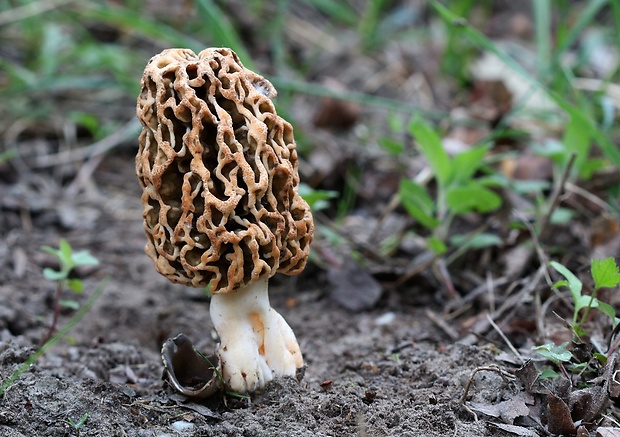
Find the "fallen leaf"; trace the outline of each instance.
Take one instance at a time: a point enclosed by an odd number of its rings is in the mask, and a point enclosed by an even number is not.
[[[523,385],[526,391],[533,394],[543,394],[547,393],[547,389],[541,387],[539,377],[539,373],[534,364],[532,360],[527,360],[521,367],[515,371],[515,374],[519,379]]]
[[[528,428],[514,425],[493,423],[488,424],[493,427],[512,434],[523,437],[538,437],[539,435],[538,433]]]
[[[611,403],[607,392],[604,387],[598,385],[574,391],[569,395],[569,406],[573,419],[589,422],[598,417],[608,408]]]
[[[328,269],[327,277],[332,289],[330,297],[339,304],[350,311],[357,312],[374,307],[382,293],[382,288],[378,281],[351,258],[347,256],[343,261],[341,266],[333,266]]]
[[[516,395],[516,396],[509,400],[501,402],[497,404],[472,403],[468,406],[475,411],[496,418],[501,418],[505,423],[512,424],[514,423],[515,418],[529,415],[530,411],[520,393]]]
[[[575,435],[576,431],[576,428],[571,417],[570,410],[564,401],[553,393],[548,393],[547,397],[548,407],[548,412],[547,416],[548,420],[548,429],[550,433],[558,435]]]

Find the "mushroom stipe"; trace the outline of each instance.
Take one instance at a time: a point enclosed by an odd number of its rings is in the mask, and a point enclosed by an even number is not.
[[[209,48],[197,54],[187,49],[168,49],[153,57],[146,66],[137,103],[137,115],[142,125],[136,162],[137,176],[142,189],[144,227],[147,235],[146,253],[153,260],[156,270],[173,282],[201,288],[209,286],[212,294],[210,313],[221,342],[216,353],[225,385],[232,391],[246,393],[261,389],[276,376],[295,376],[297,369],[303,368],[303,358],[293,331],[282,317],[269,305],[267,280],[278,272],[293,275],[300,273],[306,265],[314,230],[312,216],[308,205],[298,193],[298,161],[292,126],[276,114],[272,99],[277,93],[269,81],[244,67],[235,53],[228,48]]]

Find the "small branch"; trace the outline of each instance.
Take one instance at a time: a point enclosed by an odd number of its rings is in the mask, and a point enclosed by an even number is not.
[[[466,383],[463,394],[460,399],[460,403],[469,413],[473,415],[475,421],[479,420],[476,413],[467,406],[466,402],[469,390],[473,382],[473,380],[476,374],[481,371],[490,371],[497,372],[504,380],[509,379],[514,379],[514,375],[511,374],[502,369],[498,366],[494,364],[487,366],[483,366],[475,368],[470,375]]]
[[[53,308],[53,318],[47,333],[42,339],[41,344],[42,345],[49,341],[55,333],[59,315],[60,311],[60,298],[64,289],[65,280],[61,280],[57,282],[57,286],[54,297]]]
[[[522,364],[526,362],[525,361],[522,356],[512,344],[499,327],[487,313],[486,316],[490,324],[500,336],[513,353],[519,360]]]
[[[552,214],[557,208],[559,204],[560,200],[560,196],[563,192],[576,158],[576,153],[572,153],[562,175],[562,177],[559,184],[557,184],[551,196],[551,204],[547,212],[544,217],[540,220],[539,227],[539,232],[538,234],[539,238],[543,234]]]

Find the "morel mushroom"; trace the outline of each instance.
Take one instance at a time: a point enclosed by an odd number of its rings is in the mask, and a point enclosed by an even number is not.
[[[137,114],[142,126],[136,163],[137,175],[143,189],[144,225],[148,239],[145,251],[152,259],[158,272],[173,282],[198,287],[209,287],[212,294],[210,314],[221,341],[217,353],[226,385],[235,392],[251,392],[263,387],[275,376],[292,376],[304,365],[300,349],[293,332],[285,320],[269,305],[267,280],[278,272],[290,275],[301,273],[306,263],[314,227],[308,204],[298,194],[298,161],[292,126],[277,115],[272,100],[276,93],[270,82],[244,67],[235,53],[228,48],[209,48],[197,54],[188,49],[168,49],[152,58],[146,66],[141,83],[142,90],[138,99]]]

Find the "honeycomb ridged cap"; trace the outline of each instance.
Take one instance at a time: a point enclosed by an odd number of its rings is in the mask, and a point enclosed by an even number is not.
[[[272,100],[276,91],[265,78],[245,68],[232,50],[225,48],[209,48],[197,54],[187,49],[168,49],[151,59],[144,70],[137,105],[137,115],[142,125],[136,162],[137,177],[143,190],[142,195],[144,226],[148,239],[145,252],[151,257],[158,272],[174,282],[199,287],[210,285],[212,293],[227,293],[278,272],[292,275],[301,272],[306,264],[314,227],[308,204],[298,194],[298,161],[292,126],[276,114]]]

